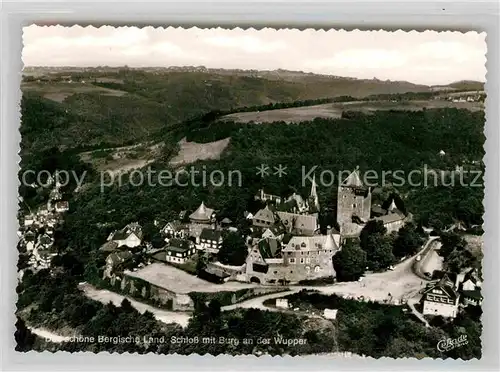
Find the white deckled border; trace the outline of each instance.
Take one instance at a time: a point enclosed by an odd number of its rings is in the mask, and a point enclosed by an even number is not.
[[[347,2],[342,4],[308,4],[304,2],[255,4],[249,3],[215,3],[205,2],[194,5],[178,2],[144,4],[140,2],[97,3],[87,4],[75,1],[71,3],[32,4],[20,3],[4,4],[0,24],[2,41],[0,155],[0,240],[3,251],[1,262],[2,268],[2,357],[3,368],[27,370],[152,370],[254,370],[263,371],[280,369],[295,370],[349,370],[353,369],[384,370],[471,370],[481,368],[493,369],[498,359],[498,294],[499,200],[499,98],[498,82],[499,50],[498,20],[491,14],[497,9],[493,3],[447,3],[439,4],[412,2],[401,3],[373,1],[366,3]],[[265,26],[300,29],[315,27],[324,31],[333,27],[337,29],[387,30],[414,29],[420,31],[427,29],[468,31],[472,29],[487,32],[488,60],[486,115],[486,148],[485,249],[484,271],[485,277],[485,299],[483,305],[483,357],[482,361],[426,360],[381,358],[377,360],[370,358],[333,359],[325,356],[279,357],[184,356],[135,355],[102,353],[98,355],[87,353],[15,353],[13,349],[16,273],[17,188],[18,146],[20,139],[18,128],[20,117],[19,113],[21,69],[21,27],[35,22],[47,24],[48,19],[50,24],[133,25],[139,27],[150,25],[196,26],[201,28],[222,26],[227,28],[236,25],[246,29],[252,26],[258,29]]]

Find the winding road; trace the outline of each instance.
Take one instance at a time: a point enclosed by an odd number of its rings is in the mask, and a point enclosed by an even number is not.
[[[425,288],[428,278],[423,275],[422,268],[426,262],[430,253],[439,246],[437,241],[438,237],[430,237],[426,242],[421,250],[415,255],[395,265],[394,270],[378,273],[367,274],[361,282],[342,282],[331,285],[319,286],[290,286],[288,291],[271,294],[253,298],[239,303],[222,307],[223,311],[233,310],[237,308],[254,308],[263,310],[280,311],[280,309],[268,307],[263,304],[265,300],[279,298],[304,290],[317,291],[326,295],[336,294],[345,298],[349,298],[368,301],[369,300],[377,302],[399,304],[407,302],[419,294],[420,290]],[[419,261],[415,260],[419,254],[423,258]]]

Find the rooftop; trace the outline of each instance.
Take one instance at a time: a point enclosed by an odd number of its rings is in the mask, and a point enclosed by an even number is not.
[[[205,206],[204,202],[202,202],[196,211],[195,211],[188,217],[192,220],[199,221],[206,221],[210,220],[214,212],[214,209]]]
[[[358,169],[355,169],[341,184],[341,186],[346,187],[354,187],[358,188],[363,187],[363,184],[360,177]]]
[[[314,231],[317,229],[318,222],[317,221],[317,217],[312,215],[304,215],[278,211],[277,214],[281,221],[286,228],[290,226],[295,229]]]
[[[206,228],[204,229],[203,229],[200,235],[200,239],[204,239],[213,241],[217,241],[220,239],[221,235],[222,232],[219,230],[215,230],[210,228]]]

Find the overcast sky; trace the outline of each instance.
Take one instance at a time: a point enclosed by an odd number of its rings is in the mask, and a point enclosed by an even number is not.
[[[140,67],[149,66],[203,66],[211,68],[230,68],[271,70],[280,68],[284,69],[352,77],[402,80],[429,85],[444,84],[460,80],[474,80],[485,81],[486,44],[485,33],[434,32],[334,31],[307,31],[265,29],[261,30],[223,29],[142,28],[128,27],[73,27],[51,26],[40,27],[35,25],[24,28],[23,62],[27,66],[96,66],[100,65]]]

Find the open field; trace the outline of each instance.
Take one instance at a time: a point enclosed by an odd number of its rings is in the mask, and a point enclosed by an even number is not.
[[[216,292],[231,291],[259,287],[255,284],[234,282],[228,282],[221,284],[215,284],[201,279],[169,265],[154,263],[138,271],[126,273],[128,276],[135,277],[145,280],[157,286],[179,294],[187,294],[193,292],[211,293]]]
[[[74,83],[61,82],[53,83],[45,83],[29,82],[21,84],[21,90],[24,92],[35,92],[42,95],[45,98],[57,102],[62,103],[65,99],[74,94],[81,93],[97,93],[102,95],[115,96],[121,96],[127,93],[124,91],[106,88],[93,85],[89,83],[74,82]]]
[[[112,148],[83,152],[79,154],[81,160],[92,165],[97,171],[109,173],[115,175],[133,170],[142,168],[155,160],[161,150],[162,144],[141,144]]]
[[[171,159],[170,164],[175,166],[192,163],[199,160],[218,159],[229,144],[230,138],[228,138],[208,143],[187,142],[184,137],[179,143],[180,147],[180,151],[175,157]]]
[[[484,109],[484,104],[477,102],[452,102],[444,100],[435,100],[421,101],[414,100],[410,101],[397,102],[387,101],[357,101],[338,103],[332,103],[310,106],[262,111],[247,112],[235,113],[224,116],[223,119],[246,123],[250,122],[263,123],[282,121],[289,123],[293,123],[312,120],[315,118],[340,118],[343,111],[359,111],[364,113],[368,113],[379,110],[406,110],[417,111],[426,108],[445,108],[452,107],[466,109],[475,111]]]

